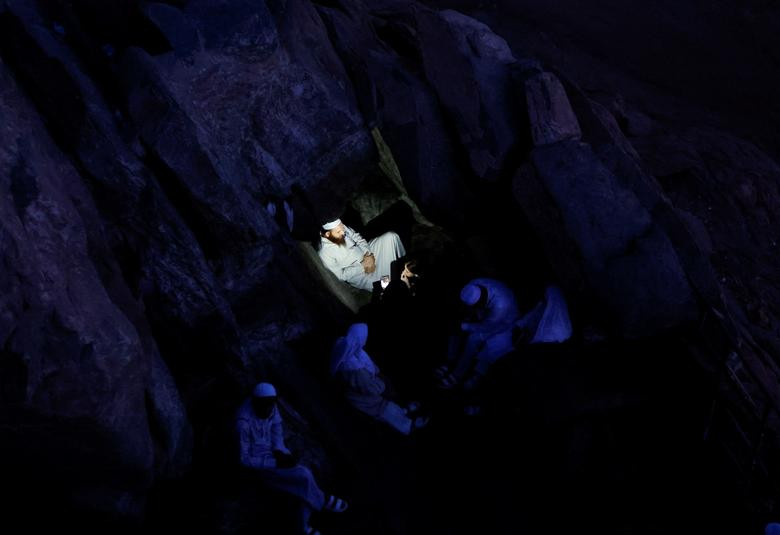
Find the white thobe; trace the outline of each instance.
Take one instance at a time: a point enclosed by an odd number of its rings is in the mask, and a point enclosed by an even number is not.
[[[360,289],[371,291],[373,283],[379,280],[384,275],[391,275],[390,266],[393,261],[405,254],[405,250],[397,234],[393,232],[388,232],[368,242],[358,233],[349,227],[345,227],[344,245],[339,245],[334,243],[322,236],[319,255],[324,265],[341,280]],[[361,263],[365,255],[370,252],[374,254],[376,268],[372,274],[365,273],[364,268]]]

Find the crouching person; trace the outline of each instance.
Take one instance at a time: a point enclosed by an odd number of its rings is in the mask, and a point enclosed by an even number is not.
[[[500,281],[487,278],[479,278],[471,281],[462,288],[460,298],[465,308],[466,316],[461,324],[461,332],[451,338],[448,362],[436,370],[440,386],[444,388],[453,388],[462,382],[467,390],[474,389],[493,363],[513,350],[512,332],[518,317],[518,307],[512,290]]]
[[[282,418],[276,405],[277,395],[274,386],[268,383],[259,383],[251,395],[238,410],[236,423],[239,439],[241,465],[256,474],[268,488],[289,494],[301,500],[301,534],[314,535],[320,533],[308,523],[312,511],[323,511],[342,512],[347,509],[347,502],[334,496],[326,496],[319,487],[312,473],[307,467],[300,465],[284,444]]]
[[[408,435],[414,430],[425,426],[428,422],[428,418],[419,416],[415,418],[410,417],[419,409],[419,404],[411,403],[405,408],[387,398],[387,388],[385,382],[379,375],[379,369],[364,349],[368,335],[368,326],[364,323],[357,323],[350,326],[346,335],[337,339],[332,352],[330,370],[332,375],[341,385],[349,402],[357,409],[376,419],[386,423],[403,434]]]

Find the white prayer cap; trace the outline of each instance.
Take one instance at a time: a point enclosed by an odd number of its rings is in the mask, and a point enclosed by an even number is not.
[[[275,388],[272,384],[263,382],[257,384],[253,391],[253,396],[257,398],[276,397],[277,395]]]
[[[334,221],[328,222],[322,225],[323,230],[327,231],[332,230],[339,226],[342,223],[340,219],[335,219]]]

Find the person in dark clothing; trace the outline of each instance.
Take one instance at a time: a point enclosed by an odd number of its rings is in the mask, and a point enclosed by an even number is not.
[[[419,290],[419,273],[418,260],[414,258],[401,257],[392,263],[390,276],[381,279],[373,284],[372,293],[372,304],[377,306],[384,305],[389,305],[390,313],[406,311],[411,307],[412,300]]]
[[[447,307],[443,300],[438,298],[437,289],[432,285],[431,274],[426,261],[415,255],[398,260],[392,267],[390,279],[384,289],[380,283],[375,284],[369,313],[367,319],[371,329],[373,347],[372,354],[385,372],[391,377],[399,392],[408,398],[418,398],[426,395],[430,387],[430,371],[436,362],[435,356],[446,350],[447,324],[442,309]]]

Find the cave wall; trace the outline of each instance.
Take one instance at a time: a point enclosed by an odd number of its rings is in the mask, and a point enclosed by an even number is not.
[[[521,255],[494,274],[504,276],[520,273],[543,251],[556,279],[571,297],[583,323],[594,323],[616,337],[644,337],[684,328],[728,400],[745,390],[752,395],[745,413],[757,416],[773,438],[760,444],[763,452],[775,451],[777,365],[776,271],[777,162],[749,142],[710,131],[667,132],[625,105],[587,94],[566,74],[514,49],[484,24],[453,10],[435,11],[414,2],[209,1],[120,3],[108,10],[102,2],[32,2],[5,0],[0,5],[0,103],[3,119],[2,178],[2,401],[3,447],[27,469],[58,481],[76,504],[141,517],[145,494],[154,482],[189,470],[200,442],[260,377],[272,376],[292,390],[309,413],[328,421],[326,391],[310,389],[306,365],[288,344],[306,332],[346,322],[350,313],[312,279],[296,243],[315,232],[318,222],[338,214],[379,159],[370,130],[377,127],[392,152],[409,195],[432,222],[451,229],[487,257]],[[296,210],[293,230],[279,224],[264,207],[283,198]],[[73,470],[89,474],[78,493],[70,490]],[[533,233],[542,251],[528,250],[522,234]],[[714,182],[737,195],[716,193]]]

